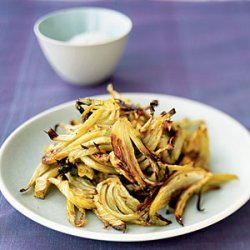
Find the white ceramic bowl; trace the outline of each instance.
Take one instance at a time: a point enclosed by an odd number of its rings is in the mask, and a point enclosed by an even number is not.
[[[129,34],[132,27],[132,22],[127,16],[119,12],[110,9],[90,7],[78,8],[61,10],[49,14],[39,19],[34,26],[34,31],[44,54],[50,64],[60,77],[73,84],[86,85],[94,84],[100,82],[110,76],[114,70],[121,56]],[[77,35],[83,33],[93,33],[93,32],[102,34],[106,36],[107,40],[98,43],[86,45],[80,44],[72,44],[67,41]]]

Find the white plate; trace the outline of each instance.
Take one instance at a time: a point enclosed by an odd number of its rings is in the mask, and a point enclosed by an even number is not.
[[[231,182],[223,186],[222,190],[211,192],[203,196],[203,202],[204,212],[198,212],[196,209],[196,197],[193,197],[186,208],[184,216],[184,228],[177,224],[171,216],[168,217],[174,222],[171,225],[163,227],[144,227],[136,225],[129,225],[128,230],[125,234],[111,229],[108,230],[103,228],[103,224],[91,213],[88,214],[88,224],[83,228],[75,228],[68,223],[65,213],[65,199],[57,190],[53,190],[48,195],[45,200],[41,200],[34,198],[31,191],[24,194],[19,193],[19,189],[23,187],[28,181],[41,157],[44,146],[49,140],[43,130],[47,129],[57,123],[62,121],[66,122],[79,115],[74,106],[74,102],[63,104],[48,110],[38,115],[26,122],[18,128],[10,135],[1,148],[0,157],[0,187],[3,194],[13,207],[29,218],[45,226],[58,231],[77,236],[93,239],[111,241],[142,241],[166,238],[184,234],[206,227],[219,221],[228,216],[234,212],[247,202],[250,196],[250,187],[249,183],[250,179],[250,136],[248,131],[239,123],[225,114],[219,111],[200,103],[177,97],[155,94],[124,94],[135,102],[144,105],[148,104],[152,99],[158,99],[160,103],[160,110],[167,110],[175,106],[177,113],[172,119],[178,119],[186,116],[196,119],[204,119],[207,123],[209,130],[211,142],[211,169],[217,173],[232,173],[238,175],[239,180]],[[103,98],[108,96],[98,96]]]

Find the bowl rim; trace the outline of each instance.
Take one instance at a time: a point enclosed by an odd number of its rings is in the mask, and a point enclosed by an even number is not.
[[[100,7],[76,7],[72,8],[65,8],[50,12],[47,14],[42,16],[34,23],[33,30],[37,38],[48,43],[60,46],[69,47],[93,47],[105,45],[115,42],[122,39],[128,35],[131,31],[133,26],[133,23],[130,17],[129,17],[123,13],[113,9]],[[107,11],[112,12],[118,14],[123,17],[127,21],[128,25],[128,30],[121,35],[109,40],[103,42],[92,44],[71,44],[65,41],[62,41],[51,38],[43,34],[39,29],[39,25],[44,21],[50,17],[63,13],[76,11],[77,10],[88,10]]]

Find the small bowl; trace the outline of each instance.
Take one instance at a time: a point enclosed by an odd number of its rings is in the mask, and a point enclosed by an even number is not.
[[[67,9],[53,12],[39,19],[34,26],[34,31],[44,54],[51,66],[61,78],[73,84],[84,85],[94,84],[102,81],[109,77],[114,70],[121,56],[129,34],[132,28],[132,22],[129,17],[119,12],[110,9],[91,7],[81,8]],[[105,35],[105,40],[97,40],[90,44],[73,44],[68,41],[77,35],[82,34],[88,34],[92,33]]]

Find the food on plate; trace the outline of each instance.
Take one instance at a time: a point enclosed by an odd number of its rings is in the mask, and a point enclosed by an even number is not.
[[[128,224],[136,224],[144,226],[156,225],[161,226],[171,223],[162,209],[173,213],[178,223],[183,226],[185,222],[183,216],[186,204],[193,195],[198,195],[197,209],[200,210],[200,197],[202,193],[217,189],[224,183],[238,178],[233,174],[216,174],[209,170],[209,162],[210,158],[208,128],[203,120],[191,120],[187,118],[173,122],[172,117],[176,112],[174,108],[168,111],[163,111],[157,115],[155,109],[158,105],[158,100],[152,100],[146,108],[133,103],[118,93],[109,85],[108,90],[112,96],[106,100],[100,100],[88,98],[82,98],[76,101],[76,109],[80,112],[81,118],[72,120],[69,124],[60,123],[46,131],[52,142],[45,147],[45,151],[41,161],[27,185],[19,191],[23,192],[34,186],[34,195],[38,198],[45,198],[52,184],[66,197],[66,216],[71,224],[78,227],[84,226],[87,222],[86,216],[88,211],[92,210],[104,224],[105,228],[112,227],[118,230],[125,231]]]

